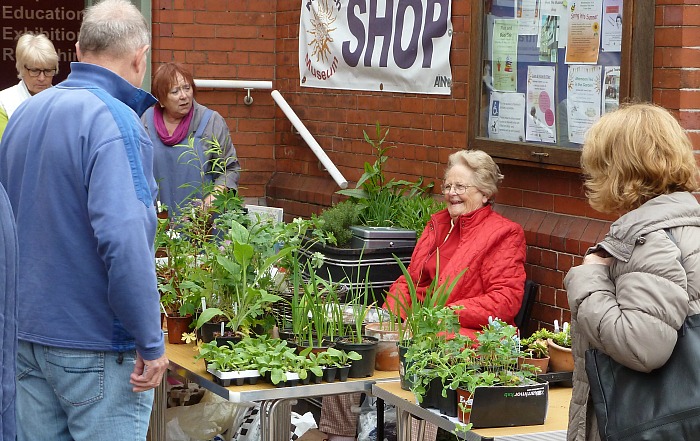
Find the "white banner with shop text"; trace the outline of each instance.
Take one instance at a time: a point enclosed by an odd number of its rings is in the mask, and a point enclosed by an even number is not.
[[[451,20],[451,0],[302,0],[299,34],[299,61],[301,85],[306,87],[450,95],[452,77],[449,58],[453,30]]]

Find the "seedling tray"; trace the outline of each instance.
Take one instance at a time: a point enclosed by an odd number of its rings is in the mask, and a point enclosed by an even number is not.
[[[213,369],[207,367],[207,372],[211,373],[216,383],[226,387],[235,385],[240,386],[246,384],[255,385],[260,377],[258,370],[229,371],[223,372]]]

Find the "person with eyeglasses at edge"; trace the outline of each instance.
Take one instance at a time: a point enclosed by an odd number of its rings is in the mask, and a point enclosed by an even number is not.
[[[461,327],[459,332],[475,340],[475,333],[488,324],[489,317],[498,318],[512,325],[522,303],[526,276],[524,266],[526,255],[525,235],[521,226],[497,213],[492,208],[499,184],[504,179],[497,165],[487,153],[479,150],[462,150],[449,155],[442,191],[447,207],[432,216],[417,243],[407,269],[416,287],[418,299],[423,300],[427,289],[437,276],[439,285],[452,280],[466,269],[447,300],[447,306],[464,306],[458,312]],[[347,411],[353,406],[359,406],[360,394],[344,394],[324,398],[318,429],[327,434],[329,441],[345,441],[354,439],[358,416]],[[388,289],[384,308],[401,313],[400,303],[409,306],[411,300],[406,279],[402,274]],[[423,441],[435,439],[437,427],[428,423]]]
[[[0,91],[0,138],[1,140],[9,119],[20,104],[32,96],[52,86],[53,78],[58,72],[59,57],[52,42],[43,34],[36,34],[26,33],[18,39],[15,52],[16,67],[20,83]]]

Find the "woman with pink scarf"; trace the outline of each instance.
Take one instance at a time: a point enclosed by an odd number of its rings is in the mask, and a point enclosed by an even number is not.
[[[181,65],[174,63],[166,63],[158,68],[153,77],[152,92],[159,102],[144,113],[142,119],[154,147],[154,176],[158,185],[158,201],[167,207],[171,217],[181,212],[185,203],[192,200],[201,200],[205,207],[211,203],[217,192],[230,189],[237,190],[240,171],[240,167],[226,122],[219,113],[195,102],[196,88],[192,74]]]

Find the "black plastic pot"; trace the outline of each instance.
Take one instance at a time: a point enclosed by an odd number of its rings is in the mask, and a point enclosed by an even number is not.
[[[280,328],[279,331],[279,338],[282,340],[292,341],[295,339],[295,335],[292,329],[290,328]]]
[[[438,394],[438,398],[437,402],[439,411],[444,414],[450,417],[457,417],[458,413],[458,402],[457,391],[449,388],[445,389],[442,383],[440,390]],[[442,395],[442,390],[446,391],[447,396],[445,399]]]
[[[198,330],[198,338],[202,340],[205,344],[206,343],[210,342],[215,340],[214,332],[220,333],[221,329],[221,322],[214,322],[210,321],[202,324],[202,325]]]
[[[408,349],[408,345],[404,345],[400,343],[398,346],[399,358],[399,365],[400,385],[403,390],[410,390],[412,383],[409,378],[407,378],[405,374],[407,367],[405,356]]]
[[[375,363],[378,341],[377,337],[363,336],[363,343],[356,343],[352,342],[347,339],[341,339],[336,342],[336,349],[344,350],[345,352],[356,351],[362,358],[359,360],[351,360],[349,374],[349,378],[362,378],[372,376],[375,370]]]
[[[433,408],[438,409],[438,402],[441,397],[441,393],[442,383],[440,377],[434,378],[426,385],[425,393],[420,404],[421,407],[426,408]]]
[[[323,371],[323,377],[322,375],[323,380],[329,383],[332,383],[336,381],[337,374],[338,368],[336,367],[326,367]]]
[[[347,381],[350,369],[350,365],[347,366],[339,367],[337,373],[337,379],[342,382]]]

